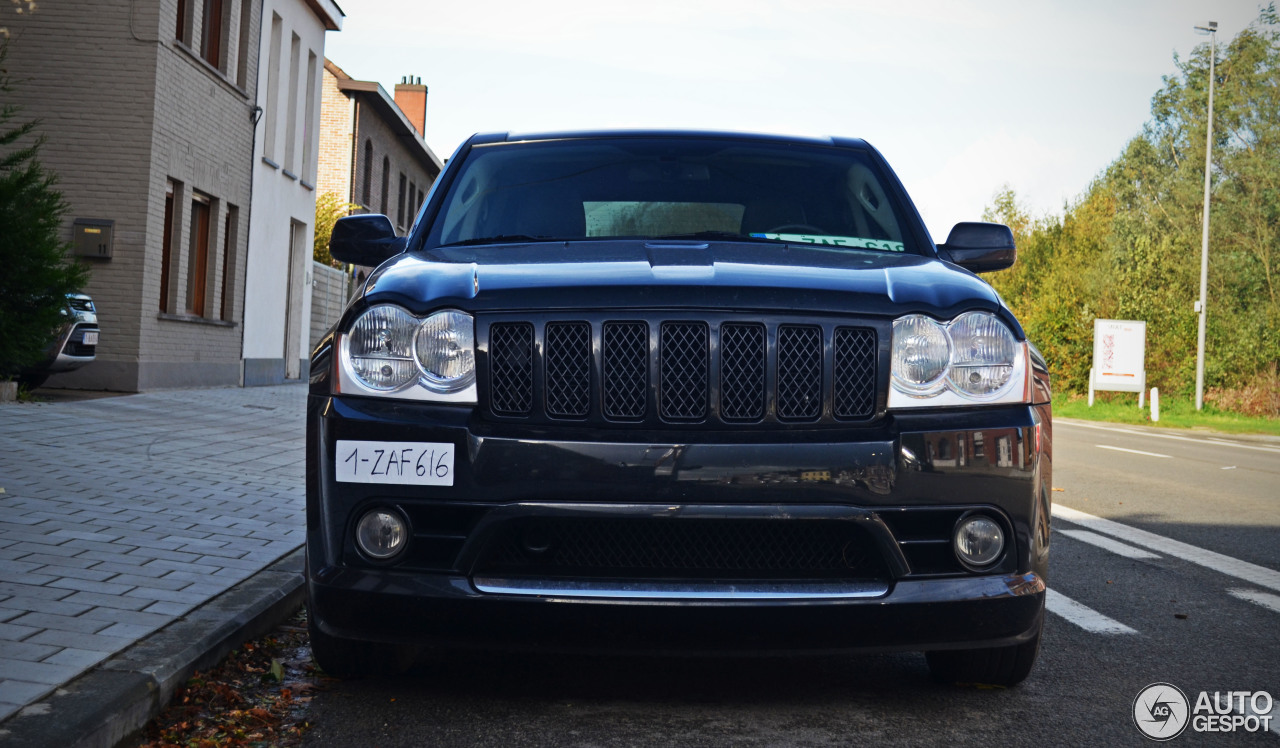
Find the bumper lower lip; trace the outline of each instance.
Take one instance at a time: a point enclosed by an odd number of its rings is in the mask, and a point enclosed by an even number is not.
[[[733,653],[898,651],[1002,646],[1028,640],[1038,629],[1043,613],[1045,583],[1034,573],[895,582],[886,595],[866,599],[815,596],[807,599],[646,598],[642,596],[598,598],[577,594],[498,594],[480,591],[467,577],[453,575],[391,574],[330,567],[311,573],[308,582],[313,619],[327,634],[364,640],[482,648],[558,650]]]

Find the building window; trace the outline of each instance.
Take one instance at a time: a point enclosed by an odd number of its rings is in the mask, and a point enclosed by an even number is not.
[[[175,33],[175,39],[184,43],[189,43],[190,39],[189,8],[186,0],[178,0]]]
[[[406,193],[406,175],[402,172],[399,173],[398,190],[397,215],[397,227],[403,229],[405,225]]]
[[[409,185],[408,208],[409,213],[408,218],[409,224],[413,222],[417,190],[414,182],[410,181]]]
[[[389,178],[390,172],[390,164],[388,156],[384,156],[382,164],[381,194],[380,199],[380,213],[384,215],[388,215],[388,204],[390,188]]]
[[[191,202],[190,241],[188,260],[188,300],[187,311],[194,316],[204,316],[208,276],[211,200],[206,196],[195,193]]]
[[[314,137],[312,130],[317,121],[316,111],[317,65],[317,57],[314,52],[308,51],[308,59],[306,84],[306,99],[302,129],[303,147],[302,169],[301,175],[304,180],[314,182],[316,178],[312,144]]]
[[[202,24],[202,35],[201,54],[204,59],[216,68],[221,70],[225,61],[225,56],[224,44],[226,37],[224,26],[226,19],[224,11],[224,0],[204,0]]]
[[[232,285],[235,279],[234,264],[234,250],[237,245],[238,215],[238,207],[229,205],[225,216],[222,255],[221,299],[219,319],[231,322],[234,311],[234,291]]]
[[[159,311],[164,312],[169,312],[169,279],[171,271],[171,263],[173,240],[175,185],[170,180],[167,184],[162,242]]]
[[[368,210],[371,203],[373,148],[371,139],[366,139],[363,151],[362,176],[362,196],[361,203],[362,207]]]
[[[291,34],[291,41],[288,97],[287,104],[286,139],[284,156],[284,168],[297,174],[297,141],[300,51],[301,41],[297,34]]]
[[[241,0],[240,8],[236,83],[242,89],[248,89],[248,66],[250,51],[250,29],[252,17],[252,6],[253,0]]]
[[[282,18],[273,12],[272,19],[267,78],[265,109],[265,128],[264,155],[271,160],[276,160],[276,149],[279,97],[279,77],[282,35]]]

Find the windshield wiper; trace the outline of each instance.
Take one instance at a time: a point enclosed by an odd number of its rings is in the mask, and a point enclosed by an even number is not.
[[[478,237],[440,245],[442,247],[465,246],[483,244],[492,244],[535,241],[563,241],[554,237],[546,236],[536,236],[521,234],[505,234],[488,237]]]
[[[720,239],[729,241],[779,243],[779,240],[765,238],[729,231],[701,231],[692,233],[674,234],[650,237],[657,240],[712,239]]]

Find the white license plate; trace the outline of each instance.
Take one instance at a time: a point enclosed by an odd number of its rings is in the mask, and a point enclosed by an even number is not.
[[[454,446],[448,443],[399,442],[338,440],[335,461],[336,480],[342,482],[438,486],[453,486]]]
[[[99,331],[86,331],[83,333],[82,344],[87,345],[97,345],[99,338]]]

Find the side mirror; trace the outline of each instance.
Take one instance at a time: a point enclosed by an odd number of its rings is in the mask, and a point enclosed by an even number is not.
[[[374,267],[391,257],[404,251],[407,245],[407,238],[397,236],[389,218],[380,214],[362,214],[339,218],[335,224],[330,239],[330,254],[341,262]]]
[[[994,223],[962,222],[956,224],[951,231],[946,243],[938,246],[939,253],[942,258],[976,273],[987,272],[1009,268],[1014,265],[1016,258],[1016,248],[1012,232],[1007,226]]]

